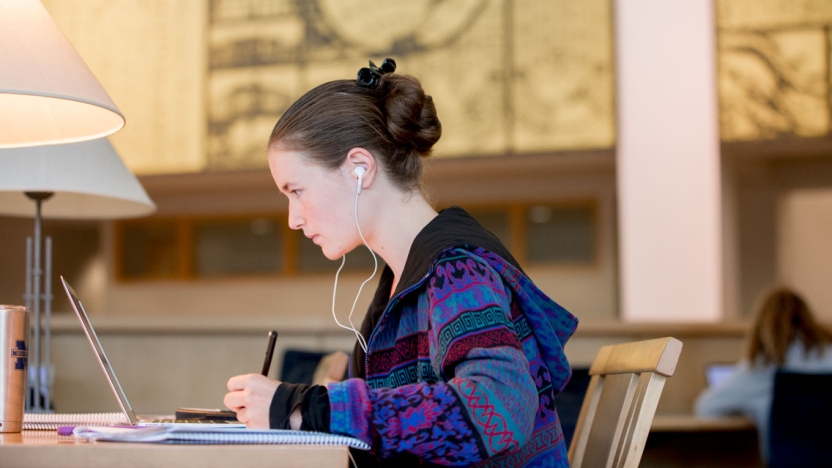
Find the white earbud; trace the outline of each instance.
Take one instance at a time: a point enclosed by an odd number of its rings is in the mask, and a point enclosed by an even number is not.
[[[357,191],[356,193],[360,194],[362,189],[362,186],[363,176],[366,171],[364,167],[359,166],[354,169],[354,173],[357,175],[358,179],[357,187]]]

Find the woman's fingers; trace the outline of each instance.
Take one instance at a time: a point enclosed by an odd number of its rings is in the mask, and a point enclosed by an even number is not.
[[[249,420],[248,416],[248,412],[246,408],[241,408],[237,411],[236,412],[235,410],[238,421],[239,421],[247,425]]]
[[[275,392],[280,383],[259,374],[246,374],[232,377],[227,384],[229,391],[223,398],[224,405],[236,413],[238,420],[244,423],[250,428],[269,428],[269,408]]]
[[[235,391],[227,393],[223,399],[224,405],[235,412],[238,408],[246,407],[245,400],[245,396],[243,391]]]
[[[237,391],[242,390],[247,387],[249,381],[252,374],[244,374],[235,376],[229,379],[227,383],[227,387],[229,391]]]

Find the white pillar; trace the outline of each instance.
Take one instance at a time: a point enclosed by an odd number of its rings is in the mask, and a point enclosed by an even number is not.
[[[711,0],[615,0],[615,34],[618,110],[617,167],[621,310],[622,320],[629,321],[715,321],[723,317],[720,162],[716,83],[716,34],[713,5]]]

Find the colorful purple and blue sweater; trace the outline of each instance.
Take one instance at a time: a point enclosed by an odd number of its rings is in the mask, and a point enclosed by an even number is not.
[[[389,462],[391,466],[430,465],[463,466],[568,467],[567,451],[553,400],[572,375],[562,347],[576,329],[577,319],[536,288],[502,244],[460,208],[445,209],[415,239],[397,289],[390,299],[393,273],[386,267],[361,332],[368,338],[368,354],[356,347],[350,369],[351,379],[328,385],[330,432],[356,437],[370,443],[375,462]]]

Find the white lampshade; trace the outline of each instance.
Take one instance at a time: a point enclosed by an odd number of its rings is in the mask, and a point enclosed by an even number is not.
[[[0,0],[0,148],[10,148],[84,141],[104,137],[121,129],[125,122],[124,117],[95,77],[38,0]]]
[[[53,196],[43,203],[41,215],[45,218],[96,219],[127,218],[147,215],[155,211],[156,207],[136,178],[123,163],[113,147],[106,138],[86,142],[25,148],[0,149],[0,214],[15,216],[34,217],[36,205],[23,192],[54,192]]]

